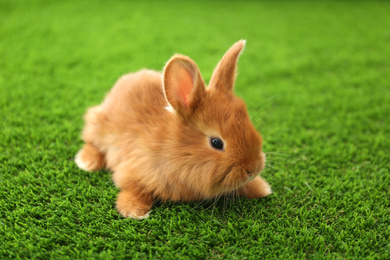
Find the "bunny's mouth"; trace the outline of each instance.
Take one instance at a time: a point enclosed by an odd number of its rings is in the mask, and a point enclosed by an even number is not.
[[[248,174],[246,170],[240,168],[239,169],[237,165],[232,165],[225,171],[222,178],[218,181],[216,186],[219,192],[218,193],[222,191],[222,193],[229,192],[233,190],[235,190],[244,185],[249,181],[254,179],[258,174],[252,173],[254,174]]]

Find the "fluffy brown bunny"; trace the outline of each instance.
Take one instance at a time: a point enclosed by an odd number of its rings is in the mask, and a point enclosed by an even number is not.
[[[90,108],[84,117],[86,122],[82,136],[85,144],[75,157],[76,164],[83,170],[92,171],[107,168],[113,171],[113,180],[120,190],[116,203],[117,209],[122,216],[137,219],[147,218],[154,200],[187,201],[210,199],[225,194],[234,193],[251,199],[264,197],[272,193],[270,185],[258,175],[264,168],[266,159],[262,149],[262,138],[251,123],[244,102],[233,94],[233,90],[236,74],[236,63],[246,41],[242,40],[234,44],[226,53],[214,71],[208,87],[206,87],[196,63],[188,57],[181,55],[174,55],[167,63],[162,73],[150,70],[144,70],[121,77],[101,105]]]

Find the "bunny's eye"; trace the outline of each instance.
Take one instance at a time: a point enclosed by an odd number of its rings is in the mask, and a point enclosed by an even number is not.
[[[210,140],[210,142],[211,146],[215,148],[215,149],[222,150],[223,150],[223,142],[222,140],[218,138],[212,137]]]

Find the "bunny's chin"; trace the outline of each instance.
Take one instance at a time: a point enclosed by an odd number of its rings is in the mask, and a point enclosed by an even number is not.
[[[227,193],[233,192],[240,188],[244,186],[249,182],[253,180],[260,175],[260,173],[265,169],[266,156],[264,152],[261,152],[260,157],[253,172],[249,172],[245,167],[241,166],[230,166],[222,176],[222,178],[218,181],[217,181],[212,193],[214,196],[218,196]]]

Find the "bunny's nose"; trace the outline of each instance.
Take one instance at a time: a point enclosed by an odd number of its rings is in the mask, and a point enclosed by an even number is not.
[[[255,159],[251,162],[245,165],[245,172],[250,176],[256,175],[259,173],[263,170],[265,165],[266,157],[264,152],[261,152],[259,157]]]

